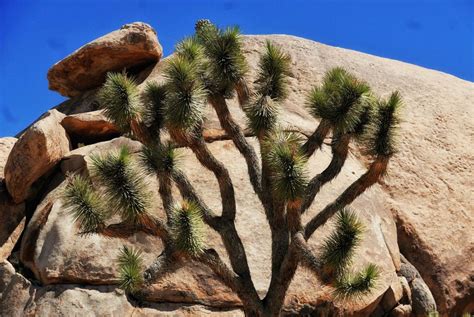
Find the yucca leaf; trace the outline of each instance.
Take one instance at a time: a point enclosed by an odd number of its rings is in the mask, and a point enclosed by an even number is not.
[[[103,199],[94,189],[90,181],[79,175],[74,175],[69,177],[68,182],[64,191],[62,199],[65,207],[69,210],[75,221],[79,226],[82,234],[88,234],[97,232],[104,227],[104,223],[106,219],[106,214],[104,211]]]
[[[104,110],[104,114],[109,120],[113,122],[124,132],[130,132],[130,122],[133,120],[139,120],[142,112],[139,94],[137,86],[134,80],[130,78],[124,73],[107,73],[106,81],[98,93],[98,98],[101,106]]]
[[[176,166],[179,156],[175,149],[175,146],[171,142],[167,142],[159,145],[147,146],[143,147],[140,154],[140,158],[149,173],[171,173]]]
[[[155,135],[159,134],[159,130],[160,131],[164,124],[164,110],[166,94],[166,89],[165,85],[159,84],[155,82],[150,82],[146,84],[144,94],[144,103],[145,107],[143,117],[144,122],[151,132]]]
[[[305,191],[308,180],[306,169],[307,158],[302,152],[299,138],[293,133],[287,133],[280,131],[269,135],[264,142],[262,149],[264,157],[268,164],[271,170],[272,188],[276,197],[284,201],[292,201],[302,197]]]
[[[179,250],[188,254],[195,256],[201,253],[204,247],[203,243],[204,241],[204,225],[201,211],[197,205],[193,202],[188,201],[184,201],[179,205],[175,206],[171,222],[172,235],[175,247]]]
[[[247,125],[253,132],[257,136],[263,133],[271,132],[275,127],[277,123],[278,116],[279,110],[276,104],[269,96],[257,95],[248,105],[243,108],[247,117]]]
[[[119,275],[120,273],[119,282],[119,287],[126,291],[126,292],[133,293],[137,291],[143,283],[143,277],[141,272],[143,263],[142,265],[141,251],[130,248],[124,246],[121,250],[117,261],[119,266]]]
[[[335,284],[335,288],[334,293],[337,299],[347,300],[354,299],[359,299],[363,296],[369,294],[374,288],[378,279],[379,275],[379,271],[378,267],[374,264],[370,264],[361,271],[355,274],[345,273],[340,276],[337,280]]]
[[[177,55],[169,61],[164,74],[167,81],[166,85],[167,89],[166,105],[164,110],[165,114],[165,121],[168,129],[176,129],[182,131],[188,131],[192,130],[201,124],[203,119],[203,113],[206,102],[207,95],[200,79],[199,70],[197,64]]]
[[[290,68],[291,60],[290,56],[282,51],[281,48],[273,44],[270,41],[266,41],[266,49],[260,58],[259,65],[259,69],[256,81],[255,80],[257,93],[263,96],[268,96],[272,99],[278,101],[283,99],[287,96],[288,84],[287,76],[291,75]]]
[[[367,149],[368,154],[373,155],[389,156],[393,155],[396,151],[397,134],[400,122],[400,109],[402,105],[401,95],[397,92],[393,92],[387,100],[378,100],[376,104],[375,116],[368,128],[368,131],[366,135]]]
[[[352,133],[361,120],[361,116],[364,112],[364,107],[367,98],[370,98],[370,87],[364,82],[359,80],[354,76],[341,68],[335,68],[326,73],[324,77],[322,86],[313,88],[308,97],[307,102],[307,106],[310,112],[315,118],[328,120],[336,132],[341,134]]]
[[[242,46],[240,32],[237,27],[231,27],[224,30],[218,30],[214,32],[211,27],[204,35],[197,35],[203,45],[205,54],[209,62],[207,66],[206,82],[207,88],[211,93],[222,95],[227,98],[231,98],[237,85],[243,81],[248,68],[245,58],[242,51]]]
[[[142,218],[147,215],[150,202],[150,194],[147,192],[143,178],[143,174],[137,167],[132,164],[132,159],[128,149],[123,146],[118,153],[108,153],[102,156],[92,156],[92,160],[93,166],[92,170],[93,174],[100,182],[103,185],[111,210],[120,212],[122,218],[125,222],[136,224],[140,223]]]
[[[359,220],[354,212],[348,208],[344,208],[339,211],[336,220],[336,225],[333,232],[326,238],[321,248],[320,255],[321,261],[326,268],[337,274],[342,274],[348,267],[351,263],[355,250],[359,244],[363,230],[363,225]]]
[[[202,61],[204,57],[204,48],[196,37],[188,37],[178,43],[175,50],[175,54],[182,58],[186,59],[190,62],[198,62],[198,63]]]

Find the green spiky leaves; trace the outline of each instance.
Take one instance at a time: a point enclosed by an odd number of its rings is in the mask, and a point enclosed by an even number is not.
[[[257,93],[264,96],[268,96],[272,99],[278,101],[284,99],[287,95],[288,84],[287,77],[291,74],[290,69],[291,59],[289,55],[285,53],[277,46],[268,41],[266,43],[266,49],[260,58],[259,65],[259,70],[256,81],[255,81]]]
[[[137,86],[134,80],[130,78],[124,73],[108,73],[107,76],[106,81],[98,93],[98,97],[106,117],[113,122],[124,132],[130,132],[130,121],[140,119],[141,113],[141,107],[139,94]]]
[[[119,280],[119,287],[127,292],[132,293],[136,292],[140,287],[143,283],[143,277],[141,272],[142,268],[142,262],[141,251],[130,248],[124,246],[121,250],[118,258],[119,272],[120,275]]]
[[[91,183],[86,179],[79,175],[72,175],[69,179],[68,183],[63,194],[64,207],[68,208],[73,217],[75,222],[78,223],[82,234],[88,234],[97,232],[104,227],[104,222],[106,218],[102,201],[103,201],[99,194],[93,190]]]
[[[179,156],[173,144],[169,142],[155,146],[147,146],[143,148],[140,157],[146,168],[149,173],[171,173],[175,169]]]
[[[145,86],[144,97],[144,101],[145,109],[143,117],[145,124],[154,135],[158,135],[160,130],[163,126],[164,122],[164,112],[166,93],[166,87],[155,82],[150,82]]]
[[[93,174],[100,182],[103,185],[108,202],[111,209],[119,211],[123,220],[129,223],[137,224],[142,223],[148,219],[147,212],[150,203],[149,199],[150,195],[145,188],[145,184],[143,180],[143,174],[133,165],[130,153],[126,147],[122,147],[118,153],[109,153],[103,156],[92,156],[93,170]]]
[[[293,133],[287,133],[279,131],[268,136],[264,143],[263,148],[265,159],[268,163],[271,170],[272,185],[274,193],[279,200],[286,201],[294,201],[300,199],[304,195],[308,179],[306,169],[307,158],[301,150],[300,139]]]
[[[202,61],[204,57],[204,50],[203,46],[199,42],[196,37],[188,37],[178,43],[175,50],[175,54],[182,58],[186,59],[190,62],[198,62],[198,63]]]
[[[188,201],[184,201],[179,205],[175,206],[171,222],[172,235],[175,247],[179,250],[193,256],[196,256],[203,252],[204,244],[204,223],[203,223],[201,211],[197,205],[193,202]]]
[[[393,92],[387,100],[378,100],[376,104],[376,111],[374,119],[369,126],[369,131],[367,134],[367,150],[368,154],[376,156],[379,155],[388,157],[392,155],[396,152],[396,140],[398,128],[400,123],[399,112],[402,105],[401,95],[397,92]]]
[[[203,112],[206,101],[206,93],[200,79],[198,65],[194,62],[180,56],[176,56],[169,61],[164,74],[167,80],[166,88],[168,89],[167,94],[165,112],[165,121],[168,129],[173,130],[178,130],[182,132],[189,132],[201,125],[203,118]]]
[[[197,38],[203,46],[206,57],[209,61],[207,66],[206,75],[206,81],[207,89],[213,94],[218,94],[228,98],[232,97],[235,88],[244,81],[244,77],[248,68],[245,58],[242,51],[242,46],[240,32],[237,27],[231,27],[224,30],[220,30],[211,26],[208,26],[197,33]]]
[[[341,68],[334,68],[326,73],[324,77],[322,86],[313,88],[308,97],[307,106],[311,114],[316,118],[329,121],[336,132],[341,134],[352,133],[361,120],[361,116],[364,112],[364,106],[372,100],[369,86],[364,82],[359,80],[354,76]]]
[[[356,248],[359,244],[363,230],[363,224],[358,219],[355,213],[348,208],[344,208],[337,214],[335,230],[326,238],[322,246],[320,257],[325,268],[329,271],[338,274],[342,274],[350,265]]]
[[[277,104],[268,96],[258,95],[248,106],[244,107],[245,113],[247,117],[247,125],[257,137],[273,131],[277,123],[279,110]]]
[[[337,299],[346,300],[354,299],[359,299],[364,296],[370,293],[374,288],[378,279],[379,275],[379,271],[378,267],[374,264],[369,264],[361,271],[357,273],[345,273],[340,276],[337,280],[335,284],[335,288],[334,292]]]

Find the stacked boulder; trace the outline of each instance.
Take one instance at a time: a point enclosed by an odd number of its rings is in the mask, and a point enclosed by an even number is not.
[[[60,199],[68,173],[88,173],[91,155],[115,150],[126,144],[134,154],[140,150],[141,144],[121,135],[118,129],[103,116],[96,98],[97,89],[104,81],[107,72],[124,70],[135,75],[142,89],[147,82],[163,80],[162,49],[155,32],[149,25],[140,22],[129,24],[82,47],[52,67],[48,73],[50,89],[72,98],[46,113],[17,138],[0,138],[0,315],[60,316],[81,314],[125,316],[187,316],[194,315],[241,316],[240,302],[237,296],[217,279],[210,270],[196,263],[189,263],[149,287],[145,304],[139,305],[116,288],[118,273],[113,261],[122,245],[133,245],[143,251],[145,264],[149,264],[163,249],[158,239],[139,234],[122,241],[96,236],[81,236]],[[313,84],[321,80],[323,72],[335,66],[342,66],[364,79],[381,95],[398,88],[405,97],[406,102],[400,154],[394,158],[389,179],[363,194],[354,204],[367,228],[355,264],[356,269],[371,261],[381,267],[381,277],[375,291],[358,303],[330,302],[331,293],[306,270],[299,268],[287,295],[285,313],[291,315],[346,311],[355,316],[423,316],[437,308],[444,317],[474,310],[474,245],[470,231],[474,226],[474,214],[468,192],[473,189],[468,167],[474,165],[472,150],[461,143],[474,132],[472,106],[474,102],[474,84],[448,75],[406,64],[333,47],[291,36],[247,36],[243,38],[245,54],[250,65],[250,82],[255,76],[255,67],[268,39],[285,48],[294,61],[290,95],[282,109],[281,118],[288,125],[305,132],[312,132],[318,123],[304,110],[304,98]],[[234,181],[238,211],[237,228],[247,251],[252,277],[261,296],[265,295],[270,276],[270,232],[262,209],[252,191],[244,161],[220,127],[216,115],[208,108],[204,134],[210,149],[228,168]],[[211,208],[218,209],[221,203],[217,184],[211,173],[202,167],[188,150],[180,149],[182,156],[181,166]],[[321,191],[320,197],[305,215],[305,219],[312,216],[364,171],[364,162],[359,160],[358,149],[354,149],[339,177]],[[330,160],[330,150],[325,148],[309,161],[309,171],[321,171]],[[206,241],[225,258],[225,249],[217,235],[209,231]],[[245,127],[245,116],[235,101],[229,101],[230,109],[236,121]],[[325,226],[308,242],[315,250],[330,230]],[[157,198],[156,216],[163,216],[162,202]],[[441,199],[449,200],[457,209],[449,208]],[[449,235],[465,237],[453,242]],[[157,189],[156,179],[148,182]],[[456,137],[446,137],[448,131]],[[442,219],[434,225],[435,217]]]

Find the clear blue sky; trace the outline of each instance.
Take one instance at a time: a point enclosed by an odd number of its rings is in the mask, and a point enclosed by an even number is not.
[[[156,29],[166,56],[171,53],[176,42],[193,32],[194,22],[200,18],[208,18],[220,25],[239,25],[245,34],[261,34],[280,33],[296,35],[324,43],[400,60],[449,73],[467,80],[474,81],[474,0],[357,0],[257,1],[243,0],[206,1],[194,0],[186,1],[172,0],[160,1],[71,0],[0,0],[0,136],[14,135],[43,113],[64,99],[59,94],[48,90],[46,74],[49,67],[82,45],[129,22],[142,21],[149,23]]]

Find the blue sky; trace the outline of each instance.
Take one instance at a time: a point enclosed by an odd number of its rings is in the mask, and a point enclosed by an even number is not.
[[[0,136],[14,135],[34,120],[42,113],[64,100],[58,93],[48,90],[46,74],[49,67],[82,45],[129,22],[142,21],[149,23],[156,29],[166,56],[171,53],[176,42],[193,32],[194,22],[200,18],[208,18],[220,25],[239,25],[245,34],[292,34],[328,44],[404,61],[449,73],[474,82],[474,0],[383,0],[269,1],[193,0],[187,1],[171,0],[161,1],[127,0],[0,0]]]

